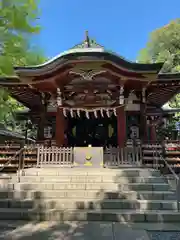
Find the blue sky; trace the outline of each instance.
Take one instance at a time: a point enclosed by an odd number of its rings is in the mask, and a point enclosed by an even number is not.
[[[130,60],[135,60],[140,49],[146,45],[150,32],[166,24],[170,21],[179,17],[180,17],[180,0],[109,0],[91,0],[87,1],[83,0],[41,0],[40,7],[41,15],[39,21],[42,28],[41,34],[37,38],[37,42],[44,51],[47,57],[53,57],[63,51],[67,50],[83,40],[87,29],[90,37],[95,38],[98,43],[104,46],[108,49],[114,51]]]

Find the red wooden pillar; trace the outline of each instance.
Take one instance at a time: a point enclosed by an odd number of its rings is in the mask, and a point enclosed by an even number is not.
[[[65,132],[64,137],[64,146],[67,147],[68,145],[67,131],[68,127],[68,123],[67,119],[64,118],[64,134]]]
[[[126,140],[126,114],[124,108],[124,106],[117,108],[117,134],[118,146],[121,147],[119,148],[124,147]]]
[[[56,140],[57,147],[58,146],[60,147],[64,145],[65,141],[64,133],[65,129],[65,121],[63,113],[63,108],[59,108],[58,106],[56,114]]]
[[[140,109],[140,137],[143,142],[146,142],[148,140],[147,127],[146,111],[146,105],[142,103],[141,102]]]
[[[157,141],[156,128],[155,124],[151,124],[151,140],[152,142],[156,142]]]

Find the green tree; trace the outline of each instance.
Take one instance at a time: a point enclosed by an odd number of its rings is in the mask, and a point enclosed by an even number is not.
[[[141,50],[139,55],[138,58],[139,62],[153,63],[154,62],[165,62],[163,67],[161,71],[165,73],[172,72],[172,73],[179,72],[180,72],[180,19],[175,19],[177,20],[172,21],[167,25],[152,32],[150,36],[150,38],[145,48]],[[170,102],[170,106],[173,107],[180,107],[180,96],[178,93]]]
[[[14,75],[13,66],[36,65],[42,63],[46,60],[42,52],[38,49],[31,46],[31,40],[34,35],[38,34],[40,30],[40,26],[37,25],[37,19],[39,15],[38,6],[38,2],[35,0],[2,0],[0,3],[0,76],[10,76]],[[10,97],[8,93],[2,89],[0,91],[0,120],[8,124],[8,122],[12,121],[15,110],[22,107],[20,104]]]

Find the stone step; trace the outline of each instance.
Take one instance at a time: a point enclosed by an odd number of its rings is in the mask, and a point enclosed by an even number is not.
[[[138,191],[140,192],[134,191],[123,191],[119,192],[115,191],[107,191],[99,190],[101,191],[93,190],[86,191],[82,190],[57,190],[35,191],[30,190],[24,191],[19,191],[15,190],[15,191],[11,190],[11,191],[2,190],[1,192],[0,190],[0,199],[4,199],[8,198],[13,199],[31,199],[52,199],[63,198],[68,199],[66,198],[72,199],[76,198],[85,199],[93,198],[94,199],[125,199],[134,200],[138,199],[147,200],[176,200],[176,196],[174,192],[172,191]]]
[[[23,190],[86,190],[101,190],[108,191],[106,190],[121,191],[126,191],[130,190],[137,191],[166,191],[170,190],[170,188],[168,184],[164,183],[156,184],[157,183],[152,184],[146,183],[137,183],[125,184],[105,183],[95,183],[97,184],[91,183],[32,183],[34,184],[26,183],[17,183],[15,184],[10,184],[8,185],[8,189]]]
[[[130,177],[135,177],[140,176],[144,177],[155,176],[160,176],[160,172],[157,170],[149,168],[122,168],[117,169],[95,168],[88,168],[90,169],[82,168],[60,168],[55,167],[57,168],[44,168],[36,169],[38,168],[25,169],[24,172],[25,176],[78,176],[108,176],[121,177],[119,176]]]
[[[21,179],[22,184],[23,182],[40,183],[38,182],[45,183],[55,183],[53,182],[60,183],[72,183],[70,182],[77,183],[99,183],[103,182],[108,183],[114,182],[112,183],[163,183],[168,181],[162,176],[160,177],[155,177],[151,176],[147,178],[148,177],[138,177],[140,176],[134,177],[117,177],[117,178],[113,176],[99,176],[101,175],[93,176],[82,176],[74,175],[72,176],[22,176]]]
[[[129,222],[127,223],[136,222],[155,222],[162,223],[169,222],[178,223],[180,218],[180,212],[164,210],[165,211],[149,211],[127,210],[71,210],[65,210],[67,211],[59,210],[52,210],[46,211],[42,209],[38,212],[36,209],[32,210],[23,209],[15,208],[17,209],[4,208],[0,208],[0,220],[34,220],[63,221],[100,221],[119,222],[124,223]]]
[[[172,200],[126,200],[118,199],[120,200],[112,199],[111,200],[107,199],[100,200],[88,199],[83,200],[81,199],[70,199],[72,200],[66,199],[60,199],[42,200],[39,202],[38,200],[28,199],[24,200],[6,199],[1,199],[0,202],[0,208],[33,208],[38,206],[42,208],[43,209],[77,209],[98,209],[96,210],[105,209],[127,209],[148,210],[176,210],[177,208],[177,202]]]

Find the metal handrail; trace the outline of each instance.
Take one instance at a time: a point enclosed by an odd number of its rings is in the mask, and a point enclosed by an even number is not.
[[[155,156],[159,155],[160,159],[161,160],[163,161],[169,170],[172,174],[176,182],[176,194],[177,200],[176,198],[177,209],[179,212],[180,208],[179,204],[180,200],[179,197],[180,191],[179,193],[180,188],[179,190],[180,186],[180,179],[178,175],[177,175],[173,169],[168,163],[164,157],[163,158],[162,154],[157,151],[157,149],[153,148],[153,154],[155,151],[157,155]],[[158,161],[159,160],[157,160],[156,165]],[[154,154],[153,155],[154,157]]]
[[[8,160],[0,169],[0,172],[4,170],[4,168],[12,162],[24,149],[24,147],[22,148],[15,153],[14,156],[9,159]]]

